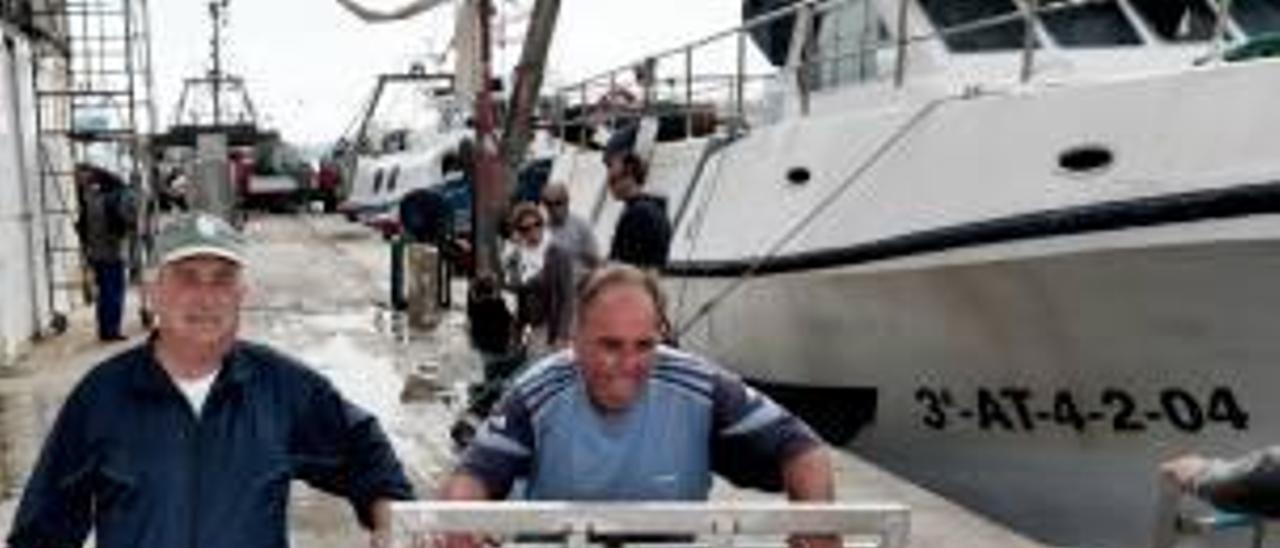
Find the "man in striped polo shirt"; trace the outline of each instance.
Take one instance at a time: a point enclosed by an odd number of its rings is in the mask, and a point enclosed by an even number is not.
[[[493,414],[485,421],[442,490],[442,498],[456,500],[506,499],[516,479],[525,479],[525,497],[540,500],[704,500],[710,491],[712,471],[738,485],[786,493],[793,500],[831,501],[835,495],[828,449],[802,421],[743,383],[738,377],[702,358],[660,344],[666,329],[662,296],[653,277],[629,265],[604,267],[589,279],[579,296],[579,322],[571,349],[544,358],[516,379]]]

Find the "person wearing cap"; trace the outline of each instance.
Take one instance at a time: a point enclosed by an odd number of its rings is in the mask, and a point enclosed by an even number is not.
[[[643,192],[647,174],[647,164],[635,149],[639,129],[636,124],[616,131],[606,143],[603,158],[606,168],[606,183],[612,196],[624,203],[624,208],[617,222],[610,248],[609,260],[633,265],[643,268],[661,270],[667,264],[672,228],[667,215],[665,198]]]
[[[264,345],[238,339],[239,311],[246,292],[244,238],[218,217],[202,213],[184,215],[163,228],[157,236],[157,267],[149,273],[145,290],[156,315],[155,332],[146,342],[100,362],[78,383],[64,403],[25,488],[7,540],[10,548],[81,546],[93,528],[98,548],[168,548],[193,545],[206,548],[287,547],[286,510],[291,480],[296,479],[349,500],[361,524],[373,530],[373,544],[386,543],[390,500],[412,498],[412,489],[375,417],[345,400],[326,379],[298,361]]]

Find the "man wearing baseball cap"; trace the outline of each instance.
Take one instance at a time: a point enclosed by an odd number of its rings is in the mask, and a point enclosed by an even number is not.
[[[349,500],[362,525],[372,530],[375,545],[386,541],[390,500],[412,498],[412,490],[376,418],[345,400],[326,379],[288,355],[237,337],[240,308],[246,293],[244,237],[221,219],[203,212],[178,217],[157,235],[157,264],[145,288],[156,316],[155,332],[145,343],[110,358],[93,368],[67,398],[26,488],[9,536],[9,547],[81,546],[93,527],[99,548],[198,546],[207,548],[288,547],[285,507],[293,478]]]

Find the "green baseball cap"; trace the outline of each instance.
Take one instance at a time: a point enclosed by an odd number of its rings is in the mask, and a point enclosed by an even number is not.
[[[246,265],[244,250],[245,240],[242,234],[224,220],[214,215],[202,212],[183,214],[162,226],[156,237],[156,255],[159,266],[184,259],[199,256],[210,256],[222,258],[241,265]]]

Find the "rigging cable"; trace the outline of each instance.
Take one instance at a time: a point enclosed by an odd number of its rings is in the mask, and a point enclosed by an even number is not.
[[[709,188],[702,192],[702,198],[694,211],[688,213],[691,217],[688,228],[684,230],[685,238],[689,245],[685,258],[690,261],[696,253],[710,203],[717,194],[723,178],[720,173],[725,158],[721,153],[726,147],[742,137],[730,135],[726,137],[709,139],[703,154],[685,191],[686,195],[682,201],[676,214],[675,226],[680,226],[695,195],[699,192],[700,183],[706,176],[710,177]],[[679,293],[675,300],[677,318],[683,308],[691,281],[685,277],[681,283]],[[714,169],[709,164],[714,160]]]
[[[851,173],[830,193],[821,200],[779,239],[767,249],[765,253],[750,264],[746,271],[697,308],[693,315],[683,322],[674,330],[677,340],[685,335],[702,320],[708,317],[710,312],[754,277],[757,272],[780,252],[782,248],[788,244],[822,214],[886,155],[893,149],[916,127],[940,106],[957,97],[942,97],[931,101],[918,111],[877,148],[866,160]]]

